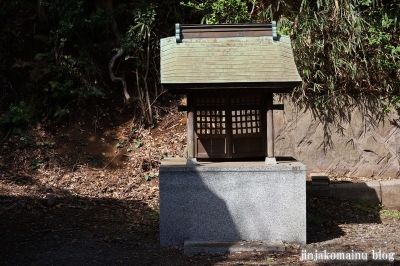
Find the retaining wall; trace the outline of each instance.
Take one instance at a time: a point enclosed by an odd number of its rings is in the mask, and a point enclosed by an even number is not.
[[[275,138],[275,156],[292,156],[307,166],[308,172],[327,171],[333,174],[351,176],[381,178],[399,178],[400,174],[399,154],[400,150],[400,118],[397,110],[393,110],[387,116],[382,113],[378,98],[373,96],[354,98],[349,97],[340,101],[336,99],[320,108],[315,108],[313,102],[304,102],[300,104],[295,104],[293,99],[277,94],[274,99],[274,103],[282,103],[286,106],[284,111],[274,110]]]

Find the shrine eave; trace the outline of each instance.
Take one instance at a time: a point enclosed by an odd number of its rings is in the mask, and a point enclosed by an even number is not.
[[[241,89],[254,89],[259,90],[264,92],[283,93],[290,93],[297,87],[301,85],[301,81],[293,81],[289,82],[247,82],[225,83],[162,83],[163,88],[168,90],[172,93],[179,94],[184,94],[189,93],[192,91],[215,90],[224,89],[228,90],[230,89],[234,90]]]

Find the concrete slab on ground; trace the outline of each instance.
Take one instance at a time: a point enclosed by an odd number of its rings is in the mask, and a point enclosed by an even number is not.
[[[344,183],[324,185],[307,185],[306,190],[308,196],[321,197],[331,197],[340,199],[355,200],[363,200],[375,203],[379,203],[387,208],[400,210],[400,179],[395,180],[373,181],[369,182],[353,183]]]
[[[330,196],[334,198],[342,199],[355,200],[363,200],[379,204],[382,200],[381,194],[380,187],[381,186],[379,181],[371,181],[373,182],[353,183],[330,184]]]
[[[310,177],[312,181],[311,185],[312,184],[314,186],[325,185],[329,185],[330,182],[329,177],[328,175],[321,173],[312,173],[311,175],[310,173]]]
[[[282,241],[277,240],[275,241],[239,241],[184,241],[184,253],[218,253],[235,252],[258,251],[272,251],[281,252],[285,251],[285,247]]]
[[[400,180],[391,180],[387,181],[381,182],[382,204],[383,206],[388,208],[400,210]]]

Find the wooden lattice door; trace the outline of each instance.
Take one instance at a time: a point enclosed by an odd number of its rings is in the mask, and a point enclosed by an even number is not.
[[[195,149],[197,158],[239,158],[248,157],[265,156],[265,135],[262,129],[264,126],[265,116],[263,112],[264,99],[261,95],[235,96],[228,96],[224,95],[218,96],[212,94],[210,95],[196,95],[194,102],[194,115]]]

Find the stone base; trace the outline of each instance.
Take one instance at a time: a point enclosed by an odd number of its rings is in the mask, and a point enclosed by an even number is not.
[[[265,164],[270,164],[268,165],[274,164],[278,163],[277,162],[275,157],[266,157],[265,160]]]
[[[281,252],[285,251],[285,247],[282,241],[273,241],[269,242],[257,241],[253,241],[249,242],[245,241],[232,242],[204,241],[205,242],[197,241],[185,241],[184,246],[184,253],[215,253],[238,252],[261,251],[270,251]]]
[[[186,163],[188,165],[197,165],[197,159],[195,158],[187,158]]]
[[[279,161],[274,165],[266,165],[264,161],[256,162],[200,162],[196,165],[187,165],[185,159],[174,158],[162,160],[159,177],[160,189],[160,246],[167,246],[182,245],[186,241],[263,241],[268,242],[279,240],[285,242],[306,244],[306,166],[296,161]]]

